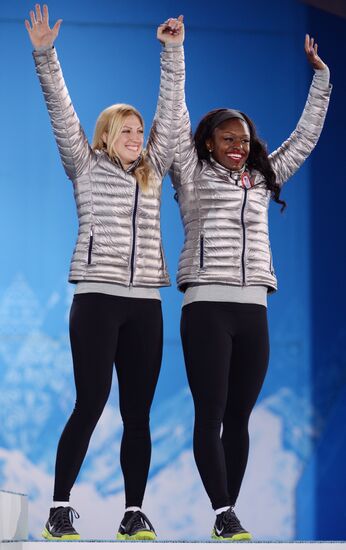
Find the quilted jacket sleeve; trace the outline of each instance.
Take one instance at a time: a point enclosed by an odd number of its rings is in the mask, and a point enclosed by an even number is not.
[[[295,129],[288,139],[276,150],[269,157],[273,169],[276,174],[277,183],[281,186],[294,174],[307,158],[317,143],[323,127],[328,107],[332,86],[329,84],[328,69],[316,70],[313,79],[302,115]]]
[[[92,152],[89,144],[75,112],[67,89],[64,80],[62,72],[55,48],[52,48],[41,52],[33,51],[36,69],[44,96],[60,155],[67,176],[72,180],[79,176],[87,169]]]
[[[178,140],[172,165],[170,171],[170,175],[173,186],[177,191],[184,183],[192,182],[198,162],[198,158],[193,137],[189,112],[186,105],[185,90],[182,97],[178,130]]]
[[[170,176],[174,187],[177,190],[180,186],[192,181],[198,161],[198,158],[193,137],[189,113],[186,106],[185,101],[184,102],[184,107],[180,122],[180,129],[177,147],[170,172]]]
[[[147,153],[161,180],[166,175],[172,163],[178,140],[182,110],[185,78],[184,51],[182,45],[166,45],[161,53],[161,70],[159,96],[156,110],[147,145]]]

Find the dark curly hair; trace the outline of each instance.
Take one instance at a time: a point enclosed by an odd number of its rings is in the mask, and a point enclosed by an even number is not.
[[[266,187],[270,190],[272,199],[277,203],[281,205],[281,213],[286,207],[286,202],[280,199],[280,194],[281,190],[279,186],[276,182],[276,176],[270,164],[266,146],[258,137],[254,123],[246,114],[238,111],[239,115],[247,122],[250,132],[250,152],[247,161],[247,165],[249,169],[255,169],[263,175],[266,181]],[[213,121],[224,111],[228,111],[225,109],[216,109],[207,113],[201,120],[198,125],[194,135],[194,139],[199,160],[210,161],[210,153],[207,148],[206,141],[212,137],[215,127]]]

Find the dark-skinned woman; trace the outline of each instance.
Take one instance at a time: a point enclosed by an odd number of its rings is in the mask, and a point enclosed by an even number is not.
[[[267,295],[278,288],[273,266],[268,229],[268,209],[271,198],[285,208],[280,196],[282,186],[304,162],[318,141],[324,122],[330,97],[329,70],[317,54],[317,44],[307,35],[305,41],[305,53],[315,72],[303,113],[293,133],[279,148],[269,155],[264,145],[257,136],[254,124],[246,114],[234,109],[216,109],[204,115],[193,137],[186,105],[181,121],[179,142],[171,172],[185,232],[185,242],[180,256],[177,280],[179,289],[185,292],[182,311],[181,334],[188,379],[195,405],[194,453],[197,466],[216,516],[212,538],[223,541],[252,539],[250,532],[243,528],[234,510],[246,468],[249,448],[248,421],[261,389],[267,370],[269,355],[269,343],[267,321]]]

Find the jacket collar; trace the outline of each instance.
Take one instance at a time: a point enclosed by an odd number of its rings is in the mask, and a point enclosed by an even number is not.
[[[111,159],[121,168],[127,173],[129,173],[133,172],[140,163],[143,157],[142,152],[137,159],[126,169],[123,166],[121,160],[117,157],[116,156]]]
[[[237,172],[232,172],[228,169],[219,163],[213,158],[211,156],[209,163],[218,174],[232,183],[240,187],[245,187],[250,188],[264,182],[265,180],[264,176],[260,172],[256,170],[248,170],[246,164],[243,169]]]
[[[115,156],[116,157],[110,157],[105,149],[99,149],[101,150],[97,150],[94,152],[98,155],[103,155],[105,156],[112,162],[122,169],[125,173],[129,173],[133,172],[140,163],[143,157],[143,152],[139,155],[135,161],[126,169],[125,170],[119,158]]]

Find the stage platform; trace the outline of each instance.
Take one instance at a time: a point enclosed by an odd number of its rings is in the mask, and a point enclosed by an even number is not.
[[[169,546],[173,546],[171,550],[178,550],[180,545],[182,550],[214,550],[223,543],[210,540],[190,541],[181,541],[159,540],[154,542],[144,541],[136,541],[96,540],[64,541],[28,540],[28,501],[27,496],[23,494],[0,490],[0,550],[52,550],[52,544],[58,544],[61,550],[114,550],[115,546],[125,544],[137,545],[146,544],[146,550],[169,550]],[[346,541],[339,542],[329,541],[313,542],[307,541],[285,542],[259,541],[251,542],[235,542],[230,544],[241,545],[242,550],[250,549],[255,550],[346,550]]]
[[[42,541],[7,541],[0,542],[0,550],[52,550],[52,544],[58,544],[59,546],[65,546],[65,550],[114,550],[115,545],[127,544],[129,541],[84,540],[79,541],[68,542]],[[241,542],[225,543],[223,544],[241,545],[241,550],[341,550],[346,550],[346,541],[340,542],[327,541],[315,542],[304,541],[288,542],[274,542],[267,541],[255,542]],[[169,546],[173,546],[171,550],[179,550],[178,546],[182,546],[181,550],[212,550],[212,546],[220,548],[220,542],[206,541],[189,541],[185,542],[181,541],[158,541],[156,542],[130,542],[131,545],[146,545],[146,550],[169,550]]]

